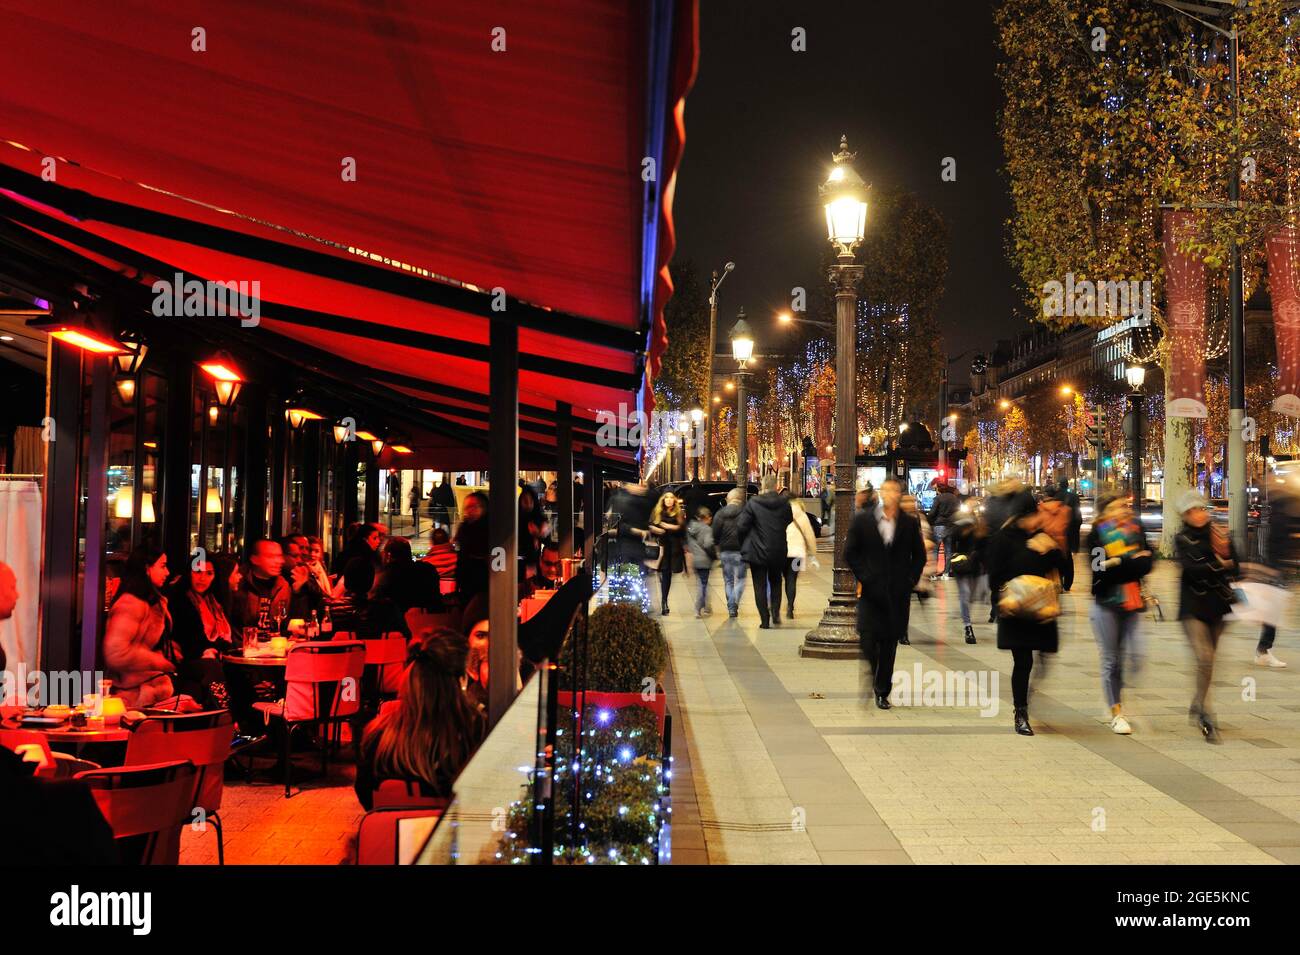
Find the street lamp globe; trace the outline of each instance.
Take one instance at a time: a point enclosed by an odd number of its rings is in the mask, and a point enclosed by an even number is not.
[[[689,413],[691,421],[696,425],[699,425],[702,421],[704,417],[704,413],[702,409],[697,406],[691,409]]]
[[[1125,376],[1130,387],[1134,391],[1139,391],[1143,386],[1145,379],[1145,369],[1142,365],[1136,364],[1132,364],[1126,369]]]
[[[733,355],[742,368],[752,358],[754,343],[750,327],[745,319],[743,307],[739,314],[738,319],[731,332],[731,340]]]
[[[867,207],[866,197],[868,186],[851,164],[857,155],[848,149],[846,136],[842,136],[839,151],[832,157],[834,165],[827,179],[819,189],[825,210],[829,240],[838,247],[842,256],[849,256],[864,236]]]

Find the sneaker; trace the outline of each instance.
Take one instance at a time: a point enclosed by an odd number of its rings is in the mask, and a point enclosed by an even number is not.
[[[704,615],[703,611],[697,610],[695,615],[696,619],[703,619]]]
[[[1130,735],[1133,729],[1123,715],[1117,715],[1110,721],[1110,726],[1113,732],[1120,735]]]
[[[1255,657],[1255,665],[1271,668],[1286,668],[1288,664],[1274,656],[1271,649],[1261,653],[1257,653]]]
[[[705,607],[702,612],[705,617],[712,616],[712,609],[708,607]]]

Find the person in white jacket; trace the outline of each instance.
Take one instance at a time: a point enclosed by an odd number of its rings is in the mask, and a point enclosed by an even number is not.
[[[816,548],[817,540],[805,511],[793,492],[787,490],[785,493],[791,504],[792,519],[786,528],[786,545],[787,553],[786,566],[783,573],[785,594],[787,602],[787,618],[794,619],[794,605],[797,589],[798,574],[810,562],[816,566],[820,566],[816,556]]]

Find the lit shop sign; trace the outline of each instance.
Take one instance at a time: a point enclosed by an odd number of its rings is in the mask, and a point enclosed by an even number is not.
[[[1096,339],[1098,343],[1106,341],[1127,331],[1142,327],[1149,327],[1152,319],[1146,318],[1134,317],[1125,319],[1098,332]]]

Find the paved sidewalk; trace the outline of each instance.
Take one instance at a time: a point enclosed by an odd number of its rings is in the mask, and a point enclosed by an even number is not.
[[[901,705],[898,686],[890,712],[864,706],[859,662],[804,659],[797,652],[806,631],[817,624],[828,593],[830,554],[822,554],[821,569],[802,574],[795,620],[761,631],[748,586],[738,620],[727,619],[718,570],[710,589],[714,615],[698,621],[691,607],[692,588],[680,577],[672,591],[671,614],[662,621],[670,645],[680,719],[675,750],[687,744],[705,849],[679,861],[725,863],[1300,863],[1300,649],[1300,605],[1278,638],[1277,654],[1293,665],[1285,671],[1254,667],[1255,628],[1230,625],[1221,643],[1212,695],[1225,743],[1209,746],[1186,720],[1193,679],[1193,662],[1178,623],[1175,567],[1162,561],[1153,579],[1167,618],[1162,624],[1144,617],[1145,664],[1127,689],[1125,707],[1136,732],[1127,738],[1111,733],[1100,687],[1097,652],[1089,621],[1088,574],[1081,561],[1075,592],[1064,596],[1060,652],[1034,671],[1029,715],[1038,735],[1023,739],[1012,732],[1009,653],[996,649],[992,625],[976,622],[977,646],[964,644],[954,582],[938,583],[936,597],[912,612],[911,647],[899,647],[896,671],[922,677],[913,705]],[[935,695],[939,674],[967,698]],[[975,691],[981,682],[992,698],[981,708]],[[973,618],[987,620],[987,603]]]

